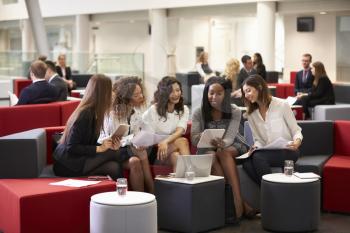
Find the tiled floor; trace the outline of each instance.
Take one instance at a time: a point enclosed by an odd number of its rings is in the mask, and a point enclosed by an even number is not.
[[[318,231],[313,231],[316,233],[350,233],[350,215],[340,214],[322,213],[320,225]],[[208,232],[217,233],[262,233],[269,232],[262,229],[261,225],[261,221],[258,217],[253,220],[243,220],[237,225],[232,226],[228,226],[215,230]],[[163,231],[161,230],[157,233],[167,233],[172,231]]]

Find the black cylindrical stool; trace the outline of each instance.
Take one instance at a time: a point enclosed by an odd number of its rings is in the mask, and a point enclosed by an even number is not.
[[[291,232],[310,231],[317,230],[320,220],[320,180],[315,178],[309,179],[303,179],[293,176],[288,177],[281,173],[263,175],[261,187],[261,209],[262,225],[264,229],[268,230],[284,232]]]

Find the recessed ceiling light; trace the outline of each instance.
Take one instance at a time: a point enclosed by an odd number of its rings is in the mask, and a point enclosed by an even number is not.
[[[328,13],[324,11],[323,11],[319,13],[322,15],[324,15]]]

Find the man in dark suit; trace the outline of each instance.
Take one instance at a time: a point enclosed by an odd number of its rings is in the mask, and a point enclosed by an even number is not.
[[[72,80],[72,76],[70,67],[68,66],[66,66],[66,57],[64,54],[60,54],[58,57],[58,65],[56,66],[56,70],[58,75],[63,78],[63,79],[66,83],[68,87],[69,92],[74,89],[76,89],[76,83]]]
[[[57,101],[63,101],[67,100],[68,90],[67,85],[64,81],[56,72],[55,64],[51,61],[46,61],[47,69],[45,79],[57,89],[58,93],[58,97]]]
[[[253,62],[250,56],[248,55],[244,55],[241,59],[242,65],[243,63],[243,67],[240,71],[237,77],[237,83],[236,88],[241,88],[242,84],[245,79],[251,75],[255,74],[257,73],[255,69],[253,67]]]
[[[310,93],[311,91],[314,79],[314,77],[312,74],[311,70],[310,65],[312,61],[312,57],[311,54],[303,54],[302,59],[302,63],[303,69],[299,71],[296,75],[295,84],[295,94],[297,95],[303,93]]]
[[[23,89],[19,98],[17,105],[31,104],[46,103],[53,102],[57,100],[58,93],[55,87],[50,84],[45,80],[45,76],[47,68],[46,64],[44,62],[37,60],[32,63],[30,67],[30,75],[33,82],[32,84]]]

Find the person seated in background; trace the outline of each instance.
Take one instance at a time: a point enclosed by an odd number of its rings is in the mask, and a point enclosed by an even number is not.
[[[207,80],[203,93],[202,107],[195,110],[193,114],[191,133],[191,141],[194,146],[197,146],[202,134],[205,129],[226,129],[223,138],[215,138],[211,143],[213,148],[200,148],[197,150],[197,154],[214,154],[214,158],[212,168],[212,174],[225,177],[227,183],[231,185],[235,207],[235,212],[238,219],[242,217],[243,213],[248,214],[252,208],[247,205],[242,199],[238,174],[236,166],[235,157],[244,154],[250,149],[237,138],[244,138],[238,133],[241,117],[241,112],[237,107],[233,107],[230,102],[231,90],[231,82],[221,77],[212,77]]]
[[[223,77],[231,82],[232,89],[231,96],[231,102],[237,105],[238,106],[243,106],[243,104],[241,100],[241,89],[237,87],[237,76],[239,72],[240,64],[238,60],[234,58],[230,58],[226,64],[226,66],[222,76]]]
[[[137,77],[124,77],[116,81],[113,86],[113,94],[112,109],[109,114],[105,117],[103,129],[100,134],[99,141],[105,138],[112,136],[113,134],[118,128],[120,124],[125,124],[130,125],[130,129],[124,136],[132,134],[136,135],[141,129],[143,123],[142,120],[142,114],[145,109],[145,100],[143,89],[142,80]],[[148,157],[147,148],[137,148],[129,144],[119,148],[120,153],[123,157],[123,167],[130,170],[130,174],[129,179],[132,189],[136,191],[147,191],[154,194],[154,186],[149,164]]]
[[[205,83],[208,78],[215,75],[214,71],[211,69],[208,63],[208,59],[209,57],[208,53],[203,51],[199,54],[196,65],[196,69],[197,71],[200,75],[203,83]]]
[[[112,83],[111,79],[101,74],[96,74],[91,77],[86,88],[84,96],[78,106],[69,118],[62,136],[53,154],[54,160],[54,164],[53,168],[56,175],[70,177],[78,176],[101,175],[110,175],[114,180],[122,176],[121,164],[123,161],[119,150],[120,142],[118,138],[113,139],[109,138],[102,141],[102,145],[97,143],[99,135],[103,127],[104,117],[110,110],[112,98]]]
[[[47,66],[43,61],[37,60],[32,63],[30,67],[30,75],[33,82],[32,84],[24,88],[21,93],[18,101],[17,105],[33,104],[46,103],[57,101],[58,96],[58,92],[56,88],[52,85],[47,82],[45,78]]]
[[[305,119],[310,119],[309,107],[313,107],[317,105],[330,105],[335,104],[335,97],[332,83],[331,82],[328,77],[323,63],[317,61],[312,64],[311,72],[314,77],[313,84],[310,93],[299,93],[297,96],[297,101],[293,104],[298,105],[302,105],[305,116]]]
[[[247,116],[254,140],[254,144],[250,150],[250,157],[243,162],[243,167],[248,174],[256,183],[260,185],[262,176],[271,173],[271,167],[284,167],[284,160],[292,160],[296,162],[300,154],[298,149],[301,144],[303,137],[301,130],[289,105],[286,101],[276,97],[272,97],[265,81],[260,75],[253,75],[244,81],[242,88],[243,99],[246,107],[247,107]],[[289,142],[285,148],[269,150],[254,150],[257,148],[263,147],[281,138]]]
[[[47,60],[47,56],[45,55],[39,55],[37,59],[38,60],[45,62]],[[30,81],[31,80],[30,73],[29,71],[27,77]]]
[[[157,86],[157,89],[154,94],[153,105],[145,111],[142,117],[145,129],[157,134],[170,135],[165,139],[157,144],[158,148],[156,155],[156,158],[162,163],[171,164],[174,170],[175,170],[177,158],[178,155],[189,155],[190,153],[188,140],[181,136],[186,132],[188,119],[189,119],[189,110],[187,106],[183,104],[182,90],[181,83],[173,77],[167,76],[161,79]]]
[[[55,64],[52,61],[48,60],[44,62],[47,66],[47,69],[45,77],[45,79],[57,89],[58,93],[58,97],[57,101],[63,101],[67,100],[67,99],[68,92],[67,85],[63,80],[63,79],[59,77],[59,76],[56,72]]]
[[[311,71],[310,65],[312,61],[312,57],[311,54],[303,54],[302,59],[302,63],[303,69],[298,72],[297,71],[295,82],[295,94],[298,95],[302,93],[308,93],[311,91],[313,83],[314,77]]]
[[[266,78],[266,69],[264,63],[263,65],[263,60],[261,54],[259,53],[255,53],[253,56],[253,67],[256,71],[256,73],[260,75],[265,81],[267,81]]]
[[[58,56],[56,70],[58,74],[66,83],[67,84],[69,93],[72,91],[70,90],[76,89],[76,84],[72,79],[71,69],[70,67],[66,65],[66,57],[63,53]]]
[[[248,55],[244,55],[241,59],[243,66],[238,75],[236,88],[240,89],[242,86],[242,84],[246,78],[247,78],[251,75],[256,74],[256,70],[253,67],[253,63],[251,57]]]

